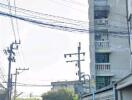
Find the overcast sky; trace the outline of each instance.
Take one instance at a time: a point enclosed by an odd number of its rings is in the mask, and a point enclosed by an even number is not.
[[[12,73],[14,73],[15,68],[24,67],[29,67],[30,70],[22,73],[18,76],[18,82],[22,83],[31,84],[50,84],[50,82],[54,81],[75,80],[79,78],[75,75],[78,70],[77,66],[76,68],[74,63],[68,63],[64,62],[68,59],[63,58],[65,53],[70,53],[77,52],[78,42],[81,42],[82,46],[82,51],[86,52],[85,61],[86,62],[82,62],[82,69],[85,73],[89,73],[89,40],[88,33],[67,32],[53,29],[50,29],[42,27],[29,23],[21,21],[18,21],[19,31],[20,36],[22,44],[19,47],[20,56],[16,50],[16,63],[12,65]],[[43,13],[59,16],[67,18],[70,18],[78,20],[88,21],[88,7],[87,5],[88,1],[86,0],[16,0],[16,6],[27,9]],[[11,26],[10,18],[0,16],[0,50],[1,58],[0,60],[2,69],[5,73],[7,76],[7,68],[8,64],[7,61],[7,56],[3,54],[3,49],[6,49],[13,40],[14,42],[14,38]],[[23,95],[29,95],[27,94],[32,93],[35,95],[40,95],[44,92],[45,92],[50,89],[49,88],[43,87],[35,87],[37,88],[29,87],[31,88],[25,87],[17,87],[19,93],[24,91]],[[7,5],[7,0],[0,0],[1,3],[6,3]],[[77,57],[73,57],[74,60]]]

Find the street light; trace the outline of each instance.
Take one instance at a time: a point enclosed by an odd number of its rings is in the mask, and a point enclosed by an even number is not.
[[[84,74],[82,76],[84,79],[84,84],[86,79],[85,77],[88,76],[88,80],[90,81],[88,81],[89,85],[89,92],[91,92],[90,79],[91,81],[90,76],[89,74],[82,73],[80,74]]]

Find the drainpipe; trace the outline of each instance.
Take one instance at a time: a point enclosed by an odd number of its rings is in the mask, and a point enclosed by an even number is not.
[[[95,100],[95,90],[93,88],[92,93],[92,100]]]
[[[117,96],[117,92],[116,94],[117,91],[116,88],[116,84],[114,82],[113,87],[113,100],[118,100]]]
[[[130,52],[130,71],[132,74],[132,60],[131,53],[132,55],[131,44],[131,35],[130,30],[130,26],[129,22],[130,24],[129,19],[129,11],[128,4],[128,0],[126,0],[126,19],[127,23],[128,35],[129,48]]]

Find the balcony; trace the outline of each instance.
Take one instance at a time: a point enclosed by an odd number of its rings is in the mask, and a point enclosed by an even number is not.
[[[95,19],[94,24],[96,25],[103,26],[107,26],[108,24],[108,20],[104,18],[102,19]]]
[[[95,44],[95,48],[96,52],[111,52],[110,47],[109,41],[96,41]]]
[[[97,63],[95,64],[96,70],[96,74],[99,76],[113,76],[113,74],[111,72],[111,68],[110,63]]]
[[[108,29],[108,19],[104,18],[100,19],[96,19],[95,18],[94,23],[96,30],[103,30]]]
[[[96,63],[96,70],[99,71],[110,71],[110,63]]]

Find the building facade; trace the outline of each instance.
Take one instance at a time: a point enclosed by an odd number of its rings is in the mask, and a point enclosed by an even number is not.
[[[6,100],[6,89],[3,89],[1,86],[0,88],[0,100]]]
[[[81,83],[78,81],[65,81],[51,82],[52,88],[51,89],[52,91],[56,91],[60,89],[65,89],[63,88],[68,89],[69,89],[73,91],[73,92],[77,94],[82,94],[80,95],[89,93],[90,90],[89,85],[89,80],[84,80],[86,81],[82,81]]]
[[[107,87],[105,88],[95,92],[95,97],[94,98],[96,99],[93,99],[93,95],[94,94],[90,93],[86,95],[83,95],[82,98],[82,100],[115,100],[113,94],[113,88],[111,87]]]
[[[95,99],[93,99],[93,93],[90,93],[82,96],[82,100],[131,100],[132,96],[132,73],[129,74],[118,81],[116,83],[103,88],[95,91],[94,96]]]
[[[74,89],[75,85],[79,82],[77,81],[60,81],[56,82],[51,82],[52,87],[51,90],[53,91],[57,91],[57,90],[65,88],[70,89],[74,91],[75,91],[75,87]]]
[[[95,87],[93,88],[100,89],[114,83],[124,77],[130,73],[130,68],[131,64],[130,59],[130,47],[128,33],[127,20],[126,15],[127,17],[127,12],[126,1],[128,0],[89,0],[89,27],[90,39],[89,37],[90,43],[90,72],[92,80],[95,80]]]

